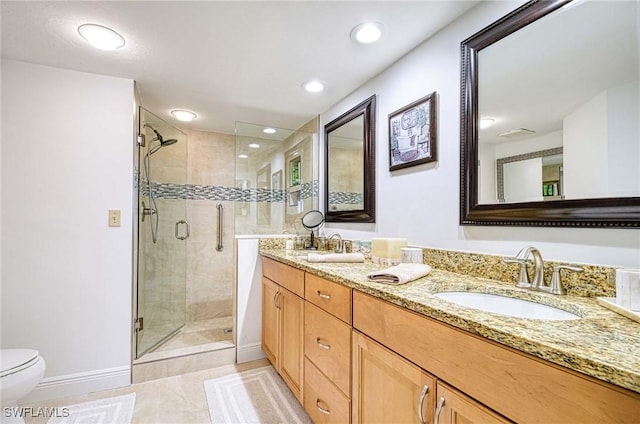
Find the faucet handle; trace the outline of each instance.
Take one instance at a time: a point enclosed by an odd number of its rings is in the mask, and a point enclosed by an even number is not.
[[[526,266],[527,266],[527,259],[520,259],[516,257],[506,257],[502,259],[506,263],[520,263],[520,273],[518,281],[516,284],[516,287],[521,288],[527,288],[531,287],[528,277]]]
[[[560,271],[564,269],[576,272],[583,271],[583,268],[571,266],[563,265],[553,265],[553,272],[551,281],[549,286],[547,290],[552,294],[567,294],[562,284],[561,279],[561,275]]]

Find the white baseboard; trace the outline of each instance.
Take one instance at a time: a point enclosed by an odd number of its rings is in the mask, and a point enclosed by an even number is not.
[[[237,354],[236,363],[242,363],[264,358],[266,357],[264,353],[261,348],[261,343],[255,343],[237,347]]]
[[[33,391],[24,398],[20,400],[20,403],[29,403],[83,394],[131,385],[131,366],[118,367],[98,370],[81,373],[43,378]]]

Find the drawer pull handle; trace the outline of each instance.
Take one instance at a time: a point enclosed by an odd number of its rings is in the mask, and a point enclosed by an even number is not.
[[[427,385],[424,385],[424,386],[419,397],[417,404],[417,410],[419,421],[420,424],[425,424],[425,421],[424,421],[422,412],[424,401],[429,389]]]
[[[332,349],[330,348],[332,347],[328,344],[323,343],[320,338],[317,338],[316,341],[317,345],[322,348],[328,350]]]
[[[319,297],[326,300],[330,300],[331,299],[331,295],[323,293],[319,290],[318,289],[317,293]]]
[[[316,404],[317,409],[322,413],[328,415],[332,412],[328,409],[322,408],[320,405],[320,399],[317,399]]]
[[[442,410],[443,406],[445,402],[445,398],[443,397],[441,397],[438,402],[435,412],[434,419],[434,424],[439,424],[439,420],[440,414]]]

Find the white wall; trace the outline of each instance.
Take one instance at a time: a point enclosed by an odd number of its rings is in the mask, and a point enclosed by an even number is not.
[[[131,338],[132,236],[132,202],[133,190],[132,149],[134,129],[134,104],[133,81],[7,60],[2,60],[2,333],[1,338],[2,348],[20,347],[37,349],[46,360],[47,368],[44,380],[28,400],[56,397],[125,385],[130,383]],[[108,228],[108,209],[120,209],[121,227]]]
[[[236,267],[237,285],[236,298],[237,304],[236,317],[237,321],[236,330],[237,362],[242,363],[266,357],[261,348],[262,286],[261,278],[262,274],[261,259],[259,252],[258,236],[236,236]]]
[[[507,163],[503,165],[504,187],[504,196],[507,202],[517,202],[542,201],[542,158],[536,158],[532,159]]]
[[[607,120],[607,99],[606,92],[603,92],[563,119],[563,134],[564,148],[563,152],[564,182],[563,193],[567,199],[602,197],[609,196],[608,183],[609,170]]]
[[[327,223],[325,232],[339,231],[345,237],[355,239],[369,239],[376,236],[406,237],[415,245],[513,256],[522,246],[535,245],[541,250],[544,258],[599,264],[640,267],[640,230],[602,229],[491,227],[459,226],[460,65],[460,42],[517,7],[522,1],[497,1],[481,3],[376,77],[365,84],[321,115],[321,127],[371,95],[377,94],[376,162],[377,224],[347,224]],[[438,124],[438,163],[417,166],[389,173],[388,168],[388,114],[433,91],[437,91],[439,99]]]

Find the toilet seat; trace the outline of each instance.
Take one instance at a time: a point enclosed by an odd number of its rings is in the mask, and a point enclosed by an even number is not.
[[[2,349],[0,353],[0,378],[21,371],[34,365],[40,359],[38,351],[33,349]]]

